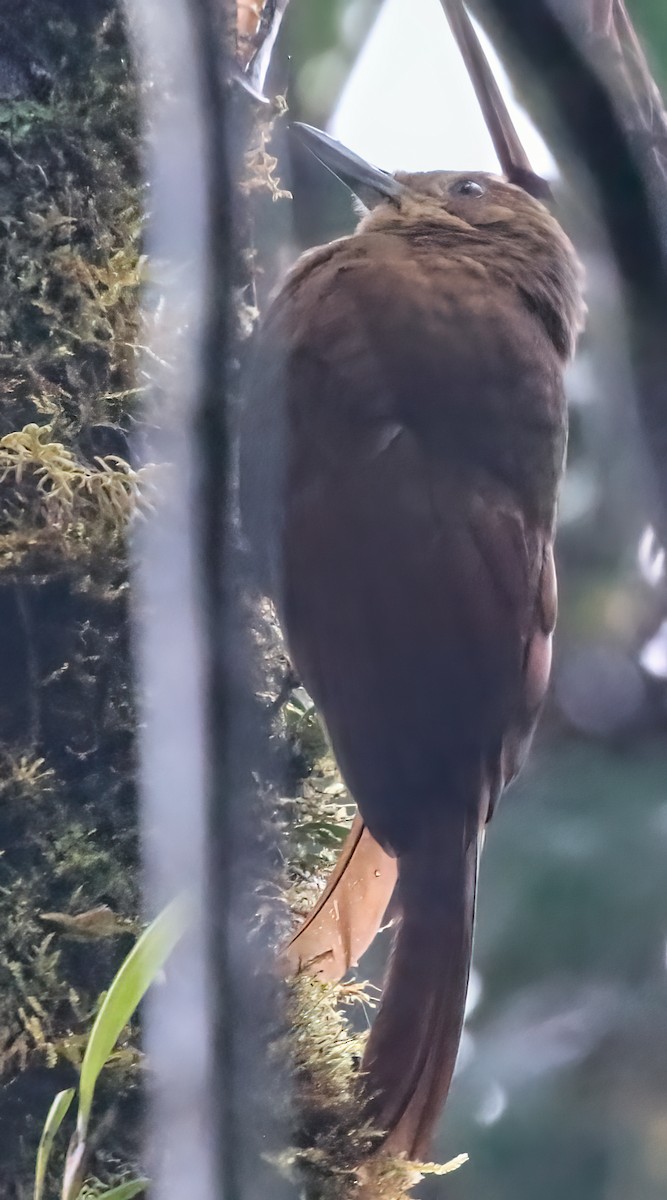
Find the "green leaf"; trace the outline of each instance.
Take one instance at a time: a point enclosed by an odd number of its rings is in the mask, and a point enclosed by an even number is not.
[[[86,1135],[97,1079],[122,1031],[135,1011],[149,986],[156,977],[186,928],[188,921],[188,907],[184,897],[179,897],[166,907],[140,937],[120,967],[104,998],[89,1038],[81,1068],[77,1125],[78,1138],[81,1143]]]
[[[60,1092],[56,1095],[51,1105],[44,1124],[38,1148],[36,1159],[34,1190],[34,1200],[41,1200],[50,1156],[55,1137],[70,1106],[76,1090],[71,1088]]]
[[[147,1178],[141,1178],[136,1180],[126,1182],[98,1195],[95,1200],[128,1200],[145,1190],[149,1185],[151,1181]]]
[[[61,1200],[77,1200],[81,1191],[84,1179],[87,1151],[85,1136],[80,1136],[76,1128],[70,1140],[65,1161],[62,1185]]]

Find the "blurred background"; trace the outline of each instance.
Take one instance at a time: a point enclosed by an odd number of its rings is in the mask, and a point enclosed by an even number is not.
[[[631,374],[626,356],[623,302],[584,172],[557,167],[563,147],[545,145],[499,74],[534,169],[552,179],[562,219],[577,244],[588,271],[589,326],[569,379],[571,438],[558,541],[561,608],[552,692],[527,770],[503,800],[488,837],[482,867],[475,960],[467,1024],[455,1085],[434,1155],[441,1161],[467,1151],[471,1162],[448,1180],[421,1184],[420,1195],[480,1200],[662,1200],[667,1193],[667,603],[661,552],[652,533],[650,476],[636,425]],[[314,0],[289,7],[267,90],[286,91],[291,116],[323,127],[385,169],[498,169],[488,135],[437,0]],[[282,182],[294,191],[293,205],[267,205],[259,232],[264,244],[264,294],[301,248],[349,232],[355,221],[348,192],[288,141],[280,128],[276,136]],[[660,86],[667,89],[667,9],[661,0],[637,0],[629,5]],[[380,971],[381,952],[376,950],[361,975]]]

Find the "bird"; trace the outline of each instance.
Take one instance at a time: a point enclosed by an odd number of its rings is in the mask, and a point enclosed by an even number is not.
[[[553,540],[566,449],[567,415],[563,376],[584,323],[583,271],[573,245],[546,205],[506,179],[481,172],[386,172],[372,165],[319,130],[300,125],[298,135],[310,151],[353,192],[361,217],[354,233],[304,253],[288,274],[261,322],[240,424],[239,489],[242,527],[254,557],[258,586],[274,601],[291,660],[322,718],[341,773],[359,811],[324,897],[282,954],[284,968],[335,979],[371,944],[391,900],[396,928],[382,999],[363,1053],[359,1075],[361,1111],[380,1133],[380,1152],[424,1160],[450,1087],[462,1029],[471,958],[480,849],[500,796],[524,763],[547,688],[558,603]]]

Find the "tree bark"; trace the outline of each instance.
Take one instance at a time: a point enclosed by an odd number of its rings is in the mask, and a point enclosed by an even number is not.
[[[128,434],[135,421],[139,394],[134,369],[140,274],[141,207],[136,97],[122,20],[113,0],[7,0],[0,8],[2,50],[0,57],[0,376],[3,398],[0,426],[0,961],[0,1193],[20,1197],[30,1192],[35,1150],[45,1113],[57,1089],[72,1084],[93,1009],[131,943],[137,915],[137,853],[134,704],[128,625],[126,531],[139,503],[144,476],[129,463]],[[113,1154],[100,1151],[92,1167],[104,1179],[136,1164],[139,1143],[137,1055],[126,1045],[102,1088],[101,1101],[113,1126]],[[73,926],[67,919],[88,913],[91,919]]]

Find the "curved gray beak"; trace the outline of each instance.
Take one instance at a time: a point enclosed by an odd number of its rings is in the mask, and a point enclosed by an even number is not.
[[[405,189],[391,174],[371,165],[346,147],[323,132],[309,125],[294,121],[290,127],[302,143],[321,163],[353,192],[367,208],[372,208],[383,200],[398,201]]]

